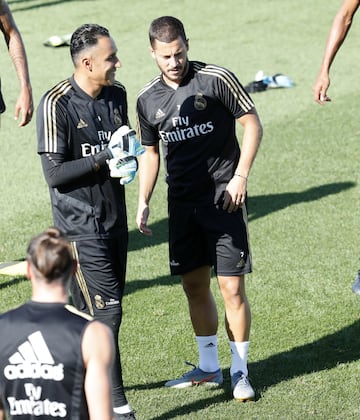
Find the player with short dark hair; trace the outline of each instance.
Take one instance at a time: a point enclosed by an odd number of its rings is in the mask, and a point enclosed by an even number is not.
[[[78,311],[68,304],[68,288],[72,275],[76,269],[76,261],[73,257],[70,244],[57,228],[50,228],[31,239],[27,251],[27,275],[32,285],[32,299],[19,307],[0,315],[0,418],[4,419],[4,410],[11,419],[44,419],[65,418],[73,420],[109,420],[113,419],[111,391],[111,369],[114,355],[113,340],[110,329],[105,325]]]
[[[226,316],[226,327],[230,343],[232,358],[230,372],[234,398],[241,401],[253,400],[255,395],[248,378],[247,359],[251,318],[250,309],[245,292],[245,275],[252,271],[248,232],[246,208],[247,180],[262,137],[262,128],[253,102],[235,75],[225,68],[188,59],[189,44],[182,22],[171,16],[162,16],[151,23],[149,31],[151,54],[160,69],[161,74],[148,83],[139,94],[137,102],[138,129],[142,144],[146,146],[146,152],[140,161],[139,176],[139,200],[137,218],[139,231],[150,236],[153,232],[148,228],[149,202],[157,180],[160,162],[159,142],[162,146],[168,192],[170,269],[172,275],[181,275],[183,287],[188,300],[190,315],[198,346],[199,364],[179,379],[168,381],[165,385],[169,387],[182,388],[198,384],[219,385],[224,381],[219,364],[217,338],[218,321],[217,310],[210,287],[211,267],[215,271],[224,301]],[[235,131],[236,120],[244,128],[241,154]]]
[[[125,152],[123,145],[135,142],[128,128],[128,107],[125,87],[115,79],[115,72],[121,65],[117,55],[116,44],[106,28],[96,24],[84,24],[75,30],[71,37],[70,50],[75,69],[71,77],[60,82],[42,96],[37,112],[38,152],[41,158],[45,178],[49,186],[54,224],[65,232],[71,242],[73,252],[79,262],[79,266],[71,285],[71,294],[75,306],[102,321],[111,328],[115,339],[115,363],[112,376],[113,386],[114,411],[118,419],[135,417],[125,397],[118,344],[122,312],[122,301],[125,283],[128,237],[124,184],[132,181],[137,169],[136,154],[121,158]]]

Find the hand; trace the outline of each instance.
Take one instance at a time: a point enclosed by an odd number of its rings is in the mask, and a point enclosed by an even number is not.
[[[123,159],[119,158],[114,158],[109,161],[110,176],[114,178],[120,178],[120,184],[125,185],[131,182],[135,177],[138,167],[138,165],[136,157],[128,157]]]
[[[144,203],[145,204],[139,204],[137,213],[136,220],[137,225],[140,232],[141,233],[147,236],[152,236],[152,231],[148,226],[147,224],[150,212],[149,207],[148,205]]]
[[[247,178],[236,176],[234,176],[230,181],[227,186],[224,195],[223,210],[227,210],[228,213],[234,212],[238,210],[245,202],[246,194],[247,182]]]
[[[22,89],[15,106],[14,116],[15,120],[20,120],[18,126],[22,127],[26,125],[31,121],[34,109],[32,95],[31,86],[27,86]]]
[[[328,73],[322,74],[324,73],[320,73],[313,87],[314,97],[315,102],[320,103],[318,104],[322,105],[326,102],[330,102],[331,101],[330,97],[327,96],[327,91],[330,85],[330,79]]]
[[[113,158],[123,158],[129,156],[139,156],[145,152],[145,147],[141,145],[139,141],[136,136],[135,130],[130,129],[127,125],[122,126],[112,134],[108,147],[108,151],[109,150]]]

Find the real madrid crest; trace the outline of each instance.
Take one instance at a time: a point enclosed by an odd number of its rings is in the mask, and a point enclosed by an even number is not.
[[[103,309],[105,307],[105,303],[103,299],[100,295],[95,295],[94,300],[95,298],[95,304],[98,309]]]
[[[197,93],[195,96],[194,102],[194,106],[196,110],[201,111],[207,108],[207,102],[202,93]]]
[[[117,126],[121,126],[123,123],[119,110],[116,107],[114,110],[114,122]]]

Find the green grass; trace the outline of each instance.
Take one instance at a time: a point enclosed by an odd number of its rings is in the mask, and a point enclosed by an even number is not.
[[[117,77],[127,86],[131,119],[133,123],[136,94],[158,70],[148,52],[147,30],[151,19],[163,14],[174,14],[184,21],[190,41],[189,58],[225,65],[234,71],[245,84],[253,80],[255,73],[261,69],[270,74],[282,72],[294,79],[296,85],[293,89],[274,90],[252,95],[264,126],[264,138],[249,181],[249,216],[254,272],[248,276],[247,289],[253,315],[249,364],[250,375],[259,398],[255,403],[238,405],[230,397],[228,373],[230,354],[222,322],[219,331],[220,358],[226,381],[225,387],[218,390],[200,388],[177,391],[164,389],[163,382],[185,372],[184,360],[197,361],[197,354],[185,298],[177,278],[170,277],[167,264],[166,189],[161,175],[151,205],[151,221],[155,236],[146,239],[137,232],[134,221],[137,201],[137,182],[127,186],[127,196],[130,236],[128,270],[121,343],[127,395],[140,420],[161,419],[355,419],[360,417],[359,397],[360,355],[359,298],[351,293],[351,285],[359,263],[359,184],[360,127],[357,116],[359,108],[358,82],[360,25],[356,18],[349,36],[335,60],[329,94],[333,101],[322,108],[313,102],[311,88],[317,73],[327,33],[340,1],[317,2],[305,0],[300,5],[279,0],[168,1],[75,0],[71,1],[9,0],[10,5],[26,42],[36,105],[45,90],[73,72],[67,48],[44,48],[41,43],[51,35],[68,33],[87,20],[109,27],[117,43],[122,66]],[[0,262],[22,259],[29,237],[51,224],[49,199],[36,150],[35,120],[25,129],[18,129],[11,116],[17,92],[17,83],[4,45],[0,45],[2,84],[9,111],[1,117],[0,140]],[[30,297],[30,286],[24,278],[0,276],[0,312],[17,305]],[[225,317],[215,278],[212,285],[219,308],[219,319]]]

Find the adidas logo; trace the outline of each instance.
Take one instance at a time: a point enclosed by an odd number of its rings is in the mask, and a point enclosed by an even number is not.
[[[241,258],[239,262],[236,264],[236,268],[244,268],[246,263],[245,259],[243,258]]]
[[[21,379],[34,379],[39,378],[51,380],[60,381],[64,379],[64,369],[63,364],[54,365],[56,364],[40,331],[36,331],[28,336],[28,340],[19,346],[17,351],[9,358],[10,364],[4,367],[4,374],[6,378],[10,380]]]
[[[214,343],[211,342],[206,345],[205,344],[205,348],[211,348],[216,347]]]
[[[159,119],[165,116],[165,113],[159,108],[156,113],[155,115],[155,119]]]
[[[78,123],[77,128],[79,129],[83,128],[88,127],[88,125],[84,120],[80,119],[80,121]]]

